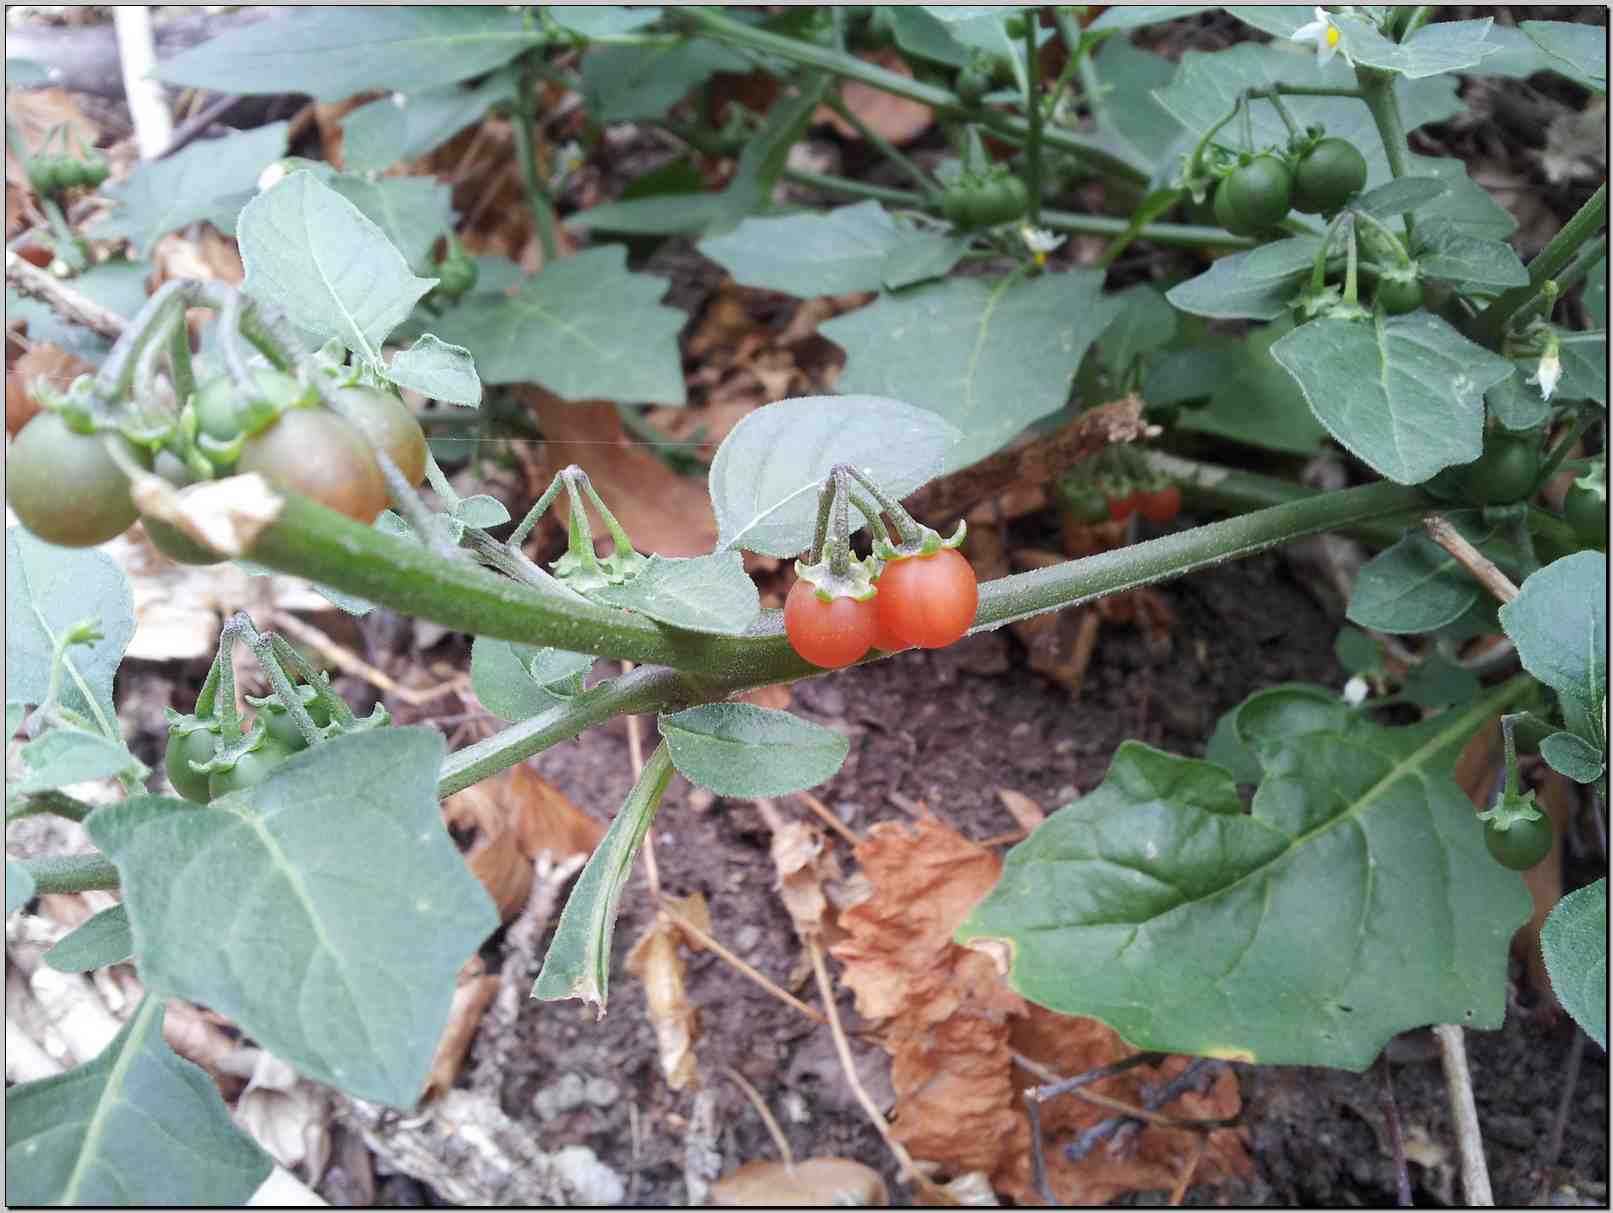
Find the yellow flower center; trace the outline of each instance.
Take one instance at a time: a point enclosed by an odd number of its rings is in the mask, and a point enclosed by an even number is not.
[[[1340,41],[1340,34],[1337,28],[1330,25],[1326,32],[1326,40],[1329,47],[1336,47]]]

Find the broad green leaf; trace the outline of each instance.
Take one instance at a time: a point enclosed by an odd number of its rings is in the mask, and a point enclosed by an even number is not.
[[[1261,5],[1257,6],[1225,6],[1225,11],[1241,21],[1278,39],[1289,40],[1298,29],[1314,20],[1311,6],[1297,5]]]
[[[743,549],[783,559],[801,554],[812,542],[818,511],[818,491],[833,467],[841,462],[855,465],[893,497],[901,499],[954,465],[952,454],[960,438],[959,430],[932,412],[899,401],[867,396],[822,396],[782,400],[753,411],[737,424],[719,447],[710,469],[709,489],[719,530],[717,550]]]
[[[119,866],[142,979],[153,990],[198,1001],[233,1019],[264,1046],[311,1077],[370,1100],[408,1108],[418,1099],[449,1012],[456,972],[498,923],[497,913],[444,828],[435,790],[445,742],[434,728],[393,728],[343,736],[296,754],[251,788],[222,797],[205,808],[149,795],[101,807],[86,822],[91,837]]]
[[[1515,363],[1511,374],[1486,391],[1485,400],[1490,415],[1507,430],[1518,432],[1534,430],[1548,418],[1551,408],[1541,395],[1538,385],[1527,383],[1533,368],[1530,364]]]
[[[73,710],[97,717],[114,728],[116,719],[112,703],[113,677],[135,632],[132,594],[127,580],[112,557],[96,550],[59,548],[38,540],[17,525],[6,530],[6,696],[8,703],[42,704],[48,692],[56,637],[87,619],[95,620],[102,639],[90,645],[74,645],[67,650],[60,702]]]
[[[590,655],[530,646],[484,637],[476,637],[473,642],[471,666],[472,687],[482,706],[500,718],[513,723],[524,720],[562,704],[580,689],[580,677],[592,668],[593,659]]]
[[[1191,16],[1216,9],[1219,6],[1175,5],[1127,5],[1111,5],[1094,20],[1088,28],[1089,32],[1123,31]],[[1240,10],[1228,9],[1235,12]]]
[[[1208,270],[1171,288],[1165,296],[1180,311],[1211,318],[1272,320],[1285,313],[1303,282],[1307,280],[1321,246],[1321,237],[1302,236],[1284,239],[1217,259]]]
[[[1449,192],[1449,183],[1434,177],[1402,177],[1390,181],[1366,193],[1351,204],[1351,209],[1363,211],[1380,219],[1386,219],[1423,208]]]
[[[682,312],[659,303],[669,284],[662,278],[627,271],[625,245],[615,244],[593,248],[549,264],[538,274],[528,277],[517,296],[470,296],[436,325],[439,339],[468,349],[484,384],[539,383],[558,396],[575,400],[609,399],[635,403],[685,404],[685,388],[677,337],[687,318]]]
[[[237,235],[246,275],[242,288],[257,300],[282,309],[314,347],[333,337],[378,368],[384,339],[404,319],[436,280],[416,277],[382,230],[353,204],[305,170],[290,174],[243,209]]]
[[[1313,414],[1296,382],[1270,359],[1270,346],[1291,328],[1286,318],[1256,329],[1232,346],[1223,374],[1212,372],[1198,382],[1199,389],[1212,391],[1208,407],[1184,410],[1175,423],[1178,428],[1221,437],[1265,449],[1300,455],[1315,455],[1327,450],[1327,431]]]
[[[128,240],[142,256],[147,256],[159,238],[194,222],[213,219],[222,203],[253,192],[262,170],[285,153],[289,122],[280,121],[252,130],[194,144],[164,159],[139,161],[127,177],[107,182],[101,192],[119,205],[92,230],[97,239]],[[232,202],[233,212],[240,211],[241,201]]]
[[[166,83],[232,94],[304,93],[323,101],[339,101],[369,90],[419,92],[486,74],[543,41],[543,34],[526,13],[500,7],[456,6],[393,7],[337,6],[326,8],[296,8],[220,36],[160,63],[154,74]]]
[[[1142,396],[1151,405],[1168,405],[1210,398],[1219,385],[1230,382],[1244,367],[1244,343],[1221,334],[1207,334],[1202,344],[1194,344],[1166,351],[1150,361],[1142,386]]]
[[[621,895],[637,854],[653,820],[674,769],[665,740],[655,750],[636,783],[579,876],[563,910],[543,966],[533,988],[533,997],[545,1000],[580,998],[603,1014],[607,1005],[611,946]]]
[[[1280,83],[1355,89],[1355,75],[1341,55],[1322,67],[1312,54],[1297,54],[1290,48],[1243,43],[1211,54],[1187,50],[1171,83],[1154,94],[1160,103],[1186,128],[1194,141],[1230,111],[1237,96],[1249,87],[1264,88]],[[1284,97],[1284,104],[1299,126],[1321,125],[1330,135],[1345,139],[1361,151],[1368,164],[1367,189],[1383,184],[1393,177],[1369,109],[1354,97]],[[1455,94],[1457,81],[1452,77],[1443,76],[1420,80],[1397,79],[1394,90],[1407,131],[1443,120],[1465,110]],[[1254,148],[1287,144],[1288,132],[1272,106],[1262,102],[1248,107]],[[1241,147],[1243,124],[1242,119],[1222,131],[1222,140],[1227,142],[1229,130]],[[1426,171],[1414,157],[1412,175],[1428,175]],[[1303,21],[1311,20],[1310,9],[1305,7]]]
[[[745,570],[741,552],[730,550],[693,558],[670,558],[652,554],[647,565],[627,582],[603,587],[588,594],[593,600],[633,611],[658,622],[681,630],[722,635],[742,635],[757,617],[761,609],[757,588]]]
[[[1606,34],[1598,31],[1598,27],[1572,22],[1544,21],[1524,21],[1519,24],[1523,32],[1549,55],[1567,65],[1570,77],[1584,80],[1593,88],[1605,95],[1607,88],[1607,51]]]
[[[848,365],[837,386],[845,393],[916,399],[964,431],[945,471],[964,466],[1000,448],[1034,422],[1064,406],[1084,352],[1113,316],[1115,304],[1101,295],[1101,272],[1075,270],[1026,280],[1013,273],[998,279],[957,278],[913,288],[827,322],[818,331],[847,351]]]
[[[1128,158],[1147,166],[1164,162],[1182,134],[1181,125],[1157,100],[1154,91],[1168,86],[1177,66],[1163,56],[1135,47],[1126,38],[1112,37],[1105,40],[1091,61],[1102,91],[1098,99],[1099,129],[1124,143],[1129,153]],[[1136,10],[1111,8],[1103,16]]]
[[[1553,989],[1562,1005],[1594,1041],[1607,1050],[1608,931],[1607,916],[1607,880],[1605,876],[1590,885],[1564,896],[1552,911],[1541,932],[1541,946]]]
[[[1558,560],[1527,577],[1517,598],[1499,608],[1502,627],[1514,644],[1525,669],[1598,720],[1603,716],[1607,694],[1607,556],[1587,549]],[[1598,739],[1605,746],[1605,732]]]
[[[61,972],[84,972],[129,960],[133,955],[133,942],[126,907],[118,904],[96,914],[55,944],[43,957],[44,963]]]
[[[61,316],[46,303],[23,295],[6,287],[6,316],[10,323],[25,322],[30,342],[55,345],[92,363],[99,363],[111,346],[111,342],[88,329]],[[93,266],[70,282],[72,289],[128,319],[132,319],[147,299],[146,284],[152,268],[149,262],[113,258]]]
[[[726,227],[731,208],[722,193],[691,193],[644,197],[602,204],[567,217],[566,222],[596,231],[639,236],[666,236],[679,235],[697,237]]]
[[[1606,755],[1589,741],[1568,731],[1558,731],[1542,739],[1540,754],[1553,769],[1579,783],[1590,784],[1598,780],[1606,769]]]
[[[1478,676],[1464,666],[1448,659],[1436,651],[1431,653],[1409,671],[1400,689],[1400,694],[1408,701],[1421,707],[1440,708],[1468,702],[1480,693],[1481,687]]]
[[[1510,287],[1526,285],[1529,280],[1528,271],[1510,246],[1500,241],[1483,239],[1464,234],[1448,220],[1431,217],[1418,223],[1416,255],[1421,275],[1450,285],[1467,293],[1498,294]]]
[[[1486,40],[1493,22],[1492,18],[1438,22],[1425,25],[1399,43],[1386,39],[1368,21],[1350,15],[1338,15],[1332,19],[1341,34],[1341,48],[1345,56],[1361,65],[1393,72],[1409,79],[1417,79],[1474,68],[1496,48]]]
[[[162,1038],[164,1003],[150,994],[105,1049],[91,1061],[59,1075],[9,1088],[6,1093],[6,1202],[13,1206],[65,1205],[138,1206],[236,1205],[245,1203],[269,1175],[273,1160],[234,1124],[213,1080],[198,1066],[175,1055]]]
[[[22,747],[19,756],[24,768],[17,777],[7,780],[7,795],[25,794],[113,776],[131,768],[139,768],[139,763],[122,743],[103,736],[68,727],[54,728]]]
[[[1425,534],[1411,534],[1370,560],[1359,572],[1346,613],[1350,620],[1362,627],[1392,634],[1415,634],[1431,631],[1457,620],[1479,599],[1481,588],[1452,556]]]
[[[31,873],[24,867],[7,856],[5,874],[5,912],[8,916],[25,905],[34,896],[35,882]]]
[[[1580,77],[1571,75],[1567,64],[1549,54],[1533,41],[1521,28],[1497,24],[1492,26],[1486,37],[1491,52],[1468,74],[1525,79],[1539,72],[1552,71],[1566,75],[1589,88],[1589,82]]]
[[[1118,312],[1098,340],[1098,354],[1112,371],[1123,373],[1141,355],[1166,345],[1175,339],[1178,331],[1178,316],[1158,288],[1142,282],[1110,297],[1119,304]]]
[[[1349,674],[1381,674],[1383,670],[1383,659],[1378,642],[1366,633],[1355,627],[1344,627],[1335,636],[1334,653],[1341,667]]]
[[[1231,714],[1236,737],[1249,751],[1261,769],[1268,772],[1284,762],[1283,749],[1305,738],[1349,735],[1361,728],[1370,729],[1374,727],[1350,707],[1341,696],[1315,684],[1295,683],[1276,686],[1253,694]]]
[[[515,81],[509,72],[500,72],[474,88],[466,89],[455,86],[427,92],[398,93],[372,101],[348,113],[342,121],[342,159],[347,170],[356,173],[379,171],[395,163],[418,159],[482,118],[493,105],[514,99]]]
[[[808,297],[880,290],[885,258],[913,238],[913,228],[899,222],[877,202],[869,201],[820,213],[811,212],[773,218],[746,218],[732,232],[701,241],[699,251],[722,266],[738,284]]]
[[[462,346],[448,344],[431,334],[425,334],[407,349],[398,352],[384,370],[386,377],[394,383],[421,393],[427,397],[462,406],[479,406],[482,396],[481,384],[469,351]]]
[[[549,17],[569,31],[591,38],[631,32],[655,23],[662,15],[660,8],[655,6],[575,5],[549,5],[546,10]]]
[[[1471,804],[1448,773],[1461,744],[1495,712],[1510,690],[1443,717],[1415,743],[1364,721],[1342,733],[1304,733],[1268,748],[1251,815],[1243,815],[1232,778],[1218,767],[1125,742],[1099,788],[1057,812],[1007,856],[1000,882],[957,932],[957,940],[1003,958],[1014,990],[1055,1011],[1103,1019],[1134,1047],[1277,1064],[1327,1065],[1363,1071],[1396,1033],[1431,1022],[1498,1028],[1504,1016],[1507,952],[1512,933],[1528,917],[1530,900],[1518,876],[1489,861]]]
[[[1582,302],[1591,323],[1594,327],[1605,329],[1607,325],[1607,297],[1609,273],[1607,260],[1604,256],[1589,270],[1582,296]]]
[[[1606,332],[1591,333],[1576,333],[1565,336],[1560,342],[1560,357],[1562,368],[1562,380],[1558,389],[1560,399],[1588,399],[1607,406],[1607,366],[1608,362]]]
[[[662,117],[691,90],[718,72],[748,72],[750,62],[736,51],[709,39],[694,38],[666,46],[596,46],[584,53],[581,66],[581,89],[590,119],[604,124]]]
[[[1365,322],[1323,318],[1301,326],[1272,345],[1271,355],[1300,385],[1315,414],[1341,444],[1386,477],[1402,484],[1419,484],[1447,466],[1471,462],[1481,454],[1485,391],[1512,372],[1511,364],[1462,336],[1441,318],[1422,312]]]
[[[432,247],[453,227],[455,217],[450,186],[433,177],[413,176],[393,176],[372,181],[349,175],[335,175],[327,182],[330,187],[345,198],[376,225],[416,272],[429,274],[433,266]]]
[[[742,703],[714,703],[659,717],[659,726],[678,771],[692,782],[723,796],[748,799],[784,795],[814,787],[835,775],[850,749],[843,735],[785,712]]]
[[[971,242],[969,238],[937,232],[913,233],[887,252],[881,265],[880,276],[883,287],[892,291],[947,275],[968,250]]]
[[[1465,164],[1461,160],[1422,157],[1414,154],[1407,159],[1410,174],[1419,177],[1431,177],[1447,182],[1448,192],[1419,209],[1419,215],[1447,220],[1464,234],[1481,239],[1504,240],[1517,230],[1517,220],[1482,187],[1468,177]]]
[[[452,516],[466,526],[486,529],[499,526],[512,519],[506,506],[498,499],[486,494],[477,494],[462,499],[453,507]]]
[[[922,5],[894,4],[885,7],[895,41],[905,53],[956,67],[962,67],[970,61],[971,51],[953,36],[948,26]]]

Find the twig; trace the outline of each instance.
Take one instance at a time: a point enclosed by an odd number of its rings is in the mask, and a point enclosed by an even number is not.
[[[674,911],[670,904],[663,904],[661,909],[676,926],[770,994],[820,1024],[829,1022],[825,1016],[784,989],[732,952],[718,940],[700,927]]]
[[[1178,1207],[1182,1205],[1188,1188],[1196,1171],[1208,1149],[1209,1137],[1207,1133],[1199,1135],[1192,1152],[1184,1166],[1168,1202],[1169,1207]]]
[[[725,1065],[722,1070],[741,1090],[758,1113],[779,1151],[786,1168],[793,1171],[795,1163],[792,1149],[780,1126],[755,1088],[733,1067]]]
[[[660,907],[662,903],[661,887],[655,853],[653,829],[645,833],[642,855],[652,906]],[[635,715],[629,714],[626,721],[630,758],[635,784],[642,774],[644,766],[643,748],[639,718]],[[633,663],[623,660],[622,669],[624,675],[632,670]]]
[[[175,130],[168,144],[155,159],[164,159],[172,156],[202,136],[214,124],[246,98],[241,94],[230,94],[217,99],[203,110],[187,120]]]
[[[1584,1031],[1576,1028],[1569,1053],[1562,1082],[1562,1087],[1545,1150],[1540,1166],[1543,1173],[1548,1172],[1556,1165],[1563,1144],[1570,1107],[1580,1071],[1586,1037]],[[1541,1204],[1549,1192],[1549,1178],[1542,1174]]]
[[[1428,515],[1423,520],[1425,528],[1432,539],[1459,563],[1486,589],[1503,604],[1513,601],[1520,591],[1497,566],[1480,552],[1455,529],[1442,515]]]
[[[1471,1077],[1467,1063],[1462,1028],[1456,1025],[1438,1024],[1433,1029],[1440,1046],[1452,1116],[1457,1132],[1463,1190],[1469,1205],[1475,1207],[1491,1207],[1495,1204],[1485,1160]]]
[[[162,84],[152,76],[157,64],[150,9],[143,5],[114,6],[113,15],[125,95],[133,120],[141,158],[148,160],[156,158],[169,146],[173,136],[173,126]]]
[[[1392,1074],[1387,1049],[1379,1056],[1380,1099],[1385,1117],[1390,1141],[1398,1207],[1405,1208],[1413,1207],[1413,1200],[1401,1126],[1394,1092]]]
[[[67,319],[84,326],[98,335],[114,341],[122,335],[127,323],[123,317],[74,290],[63,281],[31,264],[12,250],[6,249],[6,281],[24,294],[42,300]]]
[[[1051,1188],[1045,1161],[1045,1150],[1039,1112],[1040,1103],[1034,1088],[1027,1088],[1022,1093],[1025,1104],[1031,1139],[1032,1178],[1038,1193],[1049,1207],[1058,1207],[1060,1203]]]
[[[1239,1122],[1240,1117],[1222,1118],[1179,1118],[1166,1115],[1094,1092],[1078,1089],[1068,1092],[1078,1099],[1118,1113],[1124,1118],[1138,1120],[1164,1128],[1185,1129],[1195,1131],[1206,1131],[1233,1126]]]
[[[840,818],[820,800],[807,791],[797,793],[801,801],[827,825],[854,847],[858,846],[863,841],[858,835],[842,822]]]

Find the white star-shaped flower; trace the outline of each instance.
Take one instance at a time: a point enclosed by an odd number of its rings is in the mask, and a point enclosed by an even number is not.
[[[1066,243],[1066,237],[1058,236],[1051,231],[1024,224],[1020,227],[1019,234],[1038,265],[1044,265],[1047,255]]]
[[[1326,65],[1341,49],[1341,34],[1327,10],[1316,5],[1313,9],[1314,20],[1298,28],[1292,36],[1292,40],[1298,42],[1312,42],[1316,45],[1318,65]]]
[[[1554,346],[1547,349],[1538,362],[1535,374],[1529,377],[1525,382],[1539,387],[1543,400],[1549,402],[1561,378],[1562,368],[1557,348]]]
[[[1368,695],[1369,685],[1365,678],[1357,675],[1349,679],[1344,688],[1342,696],[1346,703],[1353,707],[1362,703]]]

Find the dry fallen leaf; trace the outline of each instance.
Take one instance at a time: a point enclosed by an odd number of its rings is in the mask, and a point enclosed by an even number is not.
[[[588,815],[551,783],[526,764],[516,764],[496,781],[505,788],[515,818],[517,843],[527,859],[535,859],[546,851],[557,864],[577,854],[590,854],[604,834],[605,826]]]
[[[928,130],[934,119],[933,111],[928,106],[857,81],[848,81],[841,86],[841,103],[875,134],[898,146],[904,146]],[[910,78],[912,74],[901,54],[893,49],[861,53],[858,57],[888,71]],[[815,121],[828,122],[845,138],[857,141],[862,137],[854,126],[829,107],[821,106],[814,116]]]
[[[833,852],[825,849],[823,833],[803,822],[786,822],[773,830],[770,849],[778,879],[780,897],[789,913],[798,936],[804,937],[823,930],[828,906],[823,887],[826,880],[837,880],[840,874]]]
[[[289,1064],[267,1052],[261,1053],[247,1086],[238,1099],[234,1112],[235,1120],[285,1168],[294,1169],[306,1162],[310,1174],[322,1174],[330,1153],[330,1108],[321,1088],[299,1076]]]
[[[686,995],[686,969],[678,944],[688,938],[672,917],[663,911],[630,950],[626,959],[626,969],[641,980],[645,986],[648,1016],[656,1035],[658,1056],[664,1077],[672,1091],[700,1085],[694,1046],[699,1033],[698,1014]],[[709,913],[702,895],[696,893],[685,899],[671,899],[675,913],[703,927],[709,926]]]
[[[1041,807],[1034,799],[1014,789],[999,788],[997,792],[998,799],[1020,827],[1027,832],[1034,831],[1045,819],[1045,813]]]
[[[473,957],[461,974],[453,995],[448,1020],[435,1052],[422,1098],[429,1101],[451,1089],[458,1077],[485,1010],[500,988],[500,977],[484,973],[480,957]]]
[[[841,1157],[818,1157],[791,1164],[773,1161],[754,1161],[743,1165],[710,1185],[710,1204],[723,1207],[888,1207],[888,1190],[878,1173],[861,1163]]]

